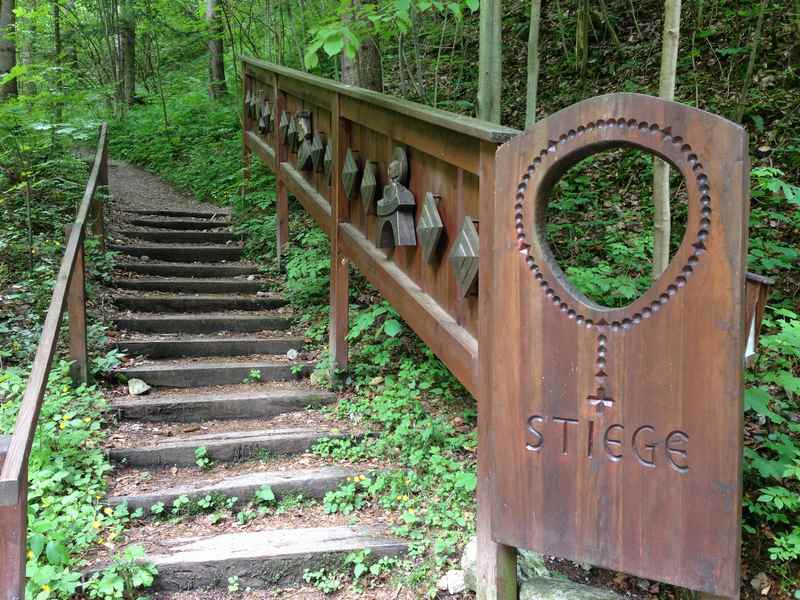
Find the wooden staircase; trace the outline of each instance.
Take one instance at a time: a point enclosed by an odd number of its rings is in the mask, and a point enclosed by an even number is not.
[[[293,332],[292,316],[284,298],[271,292],[255,265],[242,261],[241,237],[232,232],[229,213],[180,209],[117,211],[125,225],[111,236],[120,255],[113,283],[117,311],[112,346],[134,359],[116,372],[123,380],[140,379],[153,388],[145,395],[121,395],[111,403],[118,418],[118,430],[110,435],[109,455],[117,467],[111,481],[136,481],[134,486],[112,486],[109,504],[144,510],[143,528],[154,527],[151,509],[155,504],[168,511],[178,498],[228,497],[233,505],[244,506],[267,485],[278,499],[293,494],[316,500],[362,471],[349,465],[291,463],[322,439],[349,435],[317,409],[336,400],[336,395],[313,386],[307,379],[313,365],[304,351],[304,339]],[[234,532],[223,530],[191,537],[155,539],[148,545],[148,557],[158,566],[157,589],[169,591],[224,587],[235,576],[241,586],[260,589],[301,584],[304,571],[338,563],[347,553],[370,548],[373,557],[402,554],[406,545],[391,538],[380,524],[364,523],[316,526],[312,521],[300,527]],[[196,465],[199,449],[216,467],[203,471]],[[269,457],[280,457],[281,469],[271,468]]]

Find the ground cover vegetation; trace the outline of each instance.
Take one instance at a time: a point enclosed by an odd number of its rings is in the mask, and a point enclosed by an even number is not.
[[[256,166],[246,196],[242,195],[238,54],[249,54],[347,81],[349,61],[364,53],[365,42],[379,49],[380,84],[386,92],[456,112],[475,114],[479,83],[474,61],[479,49],[477,1],[306,2],[226,0],[205,3],[152,0],[89,0],[41,2],[17,0],[15,39],[19,61],[2,80],[4,102],[0,103],[0,338],[0,431],[9,433],[63,248],[63,225],[72,217],[88,172],[74,150],[93,146],[98,121],[110,117],[112,157],[135,161],[202,199],[233,206],[253,259],[284,286],[315,344],[326,343],[329,258],[326,237],[293,202],[290,251],[279,266],[275,260],[274,179]],[[740,121],[749,132],[753,163],[749,268],[776,279],[764,325],[761,354],[747,372],[743,574],[743,594],[800,598],[800,254],[800,150],[799,127],[800,5],[782,0],[700,0],[683,5],[675,78],[675,99]],[[373,440],[322,442],[314,451],[337,460],[391,457],[396,471],[351,481],[323,499],[324,511],[347,514],[377,506],[391,515],[397,533],[412,542],[408,558],[369,569],[369,557],[349,556],[346,572],[307,572],[306,581],[326,591],[392,578],[429,596],[474,530],[475,402],[370,286],[353,273],[351,292],[351,370],[337,384],[344,392],[335,412],[379,433]],[[103,436],[104,404],[96,386],[72,387],[62,363],[53,373],[31,463],[29,598],[70,597],[78,588],[82,552],[101,543],[113,554],[126,525],[138,516],[101,505],[108,465],[99,448]],[[548,212],[547,236],[570,280],[590,298],[609,306],[627,305],[650,285],[653,254],[652,160],[631,150],[594,156],[573,168],[556,186]],[[610,91],[657,93],[663,2],[554,0],[541,4],[537,119],[588,96]],[[524,126],[530,3],[505,2],[502,10],[503,124]],[[112,567],[79,593],[96,598],[135,597],[153,574],[147,566],[136,567],[137,549],[119,552]],[[172,519],[198,510],[244,520],[278,507],[266,489],[251,506],[234,510],[214,498],[163,510]],[[672,178],[672,252],[682,238],[683,199],[680,179]],[[111,258],[90,241],[88,262],[92,287],[108,277]],[[102,350],[103,321],[94,318],[92,328],[96,375],[100,377],[116,360]],[[102,315],[102,297],[90,286],[95,315]],[[223,67],[208,85],[209,56]],[[763,573],[758,591],[749,583]]]

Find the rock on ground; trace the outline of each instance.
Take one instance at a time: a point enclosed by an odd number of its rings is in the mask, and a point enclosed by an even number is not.
[[[550,574],[545,564],[542,556],[534,552],[520,549],[518,555],[517,566],[518,578],[521,583],[535,577],[548,577]],[[466,588],[476,592],[477,585],[476,572],[477,556],[477,538],[473,537],[465,547],[461,562],[461,569],[463,570],[465,583]]]
[[[146,394],[152,387],[142,380],[137,378],[131,378],[128,382],[128,388],[129,394],[134,396],[139,395]]]
[[[533,577],[520,585],[519,600],[621,600],[621,596],[610,590],[561,580],[542,577]]]

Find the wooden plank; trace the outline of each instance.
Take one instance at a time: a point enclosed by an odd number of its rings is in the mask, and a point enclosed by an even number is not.
[[[351,224],[340,224],[339,228],[345,254],[392,305],[404,319],[470,392],[476,395],[478,390],[477,357],[478,344],[476,339],[463,328],[438,304],[428,295],[401,269],[387,258],[360,232]]]
[[[306,180],[295,168],[291,163],[283,162],[280,166],[280,179],[284,181],[289,190],[293,193],[322,229],[330,235],[332,216],[331,206],[325,198],[306,181]]]
[[[487,388],[504,410],[490,413],[493,461],[492,530],[495,541],[709,593],[738,598],[740,537],[743,367],[745,337],[744,268],[746,260],[749,166],[746,133],[741,127],[716,116],[678,104],[636,94],[615,94],[586,100],[548,118],[498,150],[492,271],[493,321],[504,325],[493,329],[490,356],[482,354],[481,370],[489,369]],[[543,238],[542,204],[561,175],[588,154],[617,146],[636,147],[669,160],[687,182],[689,213],[685,238],[666,271],[642,297],[627,307],[611,309],[592,303],[570,285]]]
[[[477,554],[476,579],[478,600],[516,600],[518,595],[516,565],[517,553],[514,547],[496,543],[492,537],[492,496],[494,489],[494,456],[495,436],[503,433],[491,429],[493,405],[500,400],[492,393],[490,371],[485,365],[494,360],[503,360],[504,357],[496,355],[492,345],[495,328],[513,327],[513,314],[510,320],[499,320],[492,306],[496,291],[492,277],[493,259],[495,206],[494,202],[495,170],[495,146],[484,141],[481,145],[481,170],[480,174],[481,200],[479,217],[482,224],[480,240],[481,248],[479,278],[479,352],[477,369],[479,373],[478,414],[478,472],[476,528],[477,532]]]
[[[331,127],[332,137],[329,141],[333,146],[333,173],[331,190],[332,216],[330,232],[331,249],[329,344],[332,360],[331,369],[333,378],[340,372],[346,371],[348,364],[348,345],[346,337],[349,329],[349,264],[344,254],[338,224],[349,221],[349,202],[345,195],[341,178],[339,174],[349,142],[349,124],[341,119],[339,97],[335,95],[332,102],[332,118]]]
[[[77,386],[88,382],[89,376],[89,367],[87,339],[84,250],[83,235],[81,238],[73,267],[72,278],[69,286],[67,299],[69,332],[69,357],[72,362],[70,373],[73,383]],[[73,225],[66,225],[65,229],[66,237],[69,238],[73,229]]]
[[[283,177],[278,177],[277,186],[276,207],[277,229],[277,254],[279,265],[281,257],[288,242],[288,192],[286,183]],[[283,163],[288,160],[288,148],[278,133],[278,123],[280,116],[283,111],[288,110],[286,95],[279,90],[277,86],[277,77],[274,86],[274,91],[276,99],[276,124],[274,134],[275,146],[279,163]]]
[[[253,150],[268,167],[274,171],[277,164],[274,149],[262,140],[260,138],[255,132],[249,131],[245,135],[245,142],[248,147]]]
[[[27,515],[26,486],[21,486],[21,494],[16,503],[10,506],[0,506],[0,565],[0,600],[19,600],[25,597],[25,579]],[[0,469],[4,463],[11,440],[10,436],[0,436]]]
[[[293,77],[278,76],[278,86],[280,90],[298,98],[303,101],[314,105],[318,107],[329,108],[336,101],[337,95],[335,91],[330,90],[301,81]]]
[[[336,93],[343,97],[352,98],[421,121],[478,139],[498,143],[503,143],[519,133],[517,130],[415,103],[395,98],[381,93],[341,84],[337,82],[271,63],[248,57],[242,57],[244,62],[253,73],[271,72],[279,75],[282,87],[286,79],[304,83],[311,87]]]
[[[25,493],[27,468],[27,462],[37,424],[64,310],[66,305],[66,294],[69,287],[75,262],[81,245],[88,212],[97,189],[99,176],[106,150],[107,125],[103,124],[94,163],[78,212],[56,279],[50,304],[48,309],[26,389],[22,399],[8,452],[0,474],[0,506],[12,506],[18,503]]]

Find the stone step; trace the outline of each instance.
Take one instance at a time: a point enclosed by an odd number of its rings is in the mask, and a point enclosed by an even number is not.
[[[152,386],[185,388],[218,385],[235,385],[251,380],[251,372],[258,371],[261,378],[254,381],[284,381],[300,379],[309,373],[313,365],[306,362],[267,362],[263,361],[221,362],[187,362],[160,363],[116,369],[115,373],[128,379],[135,378],[141,379]]]
[[[266,283],[261,281],[242,279],[225,279],[217,278],[197,279],[189,277],[143,277],[139,278],[117,278],[112,281],[112,288],[145,291],[157,291],[187,293],[255,293],[265,289]]]
[[[115,304],[119,309],[154,313],[171,312],[215,311],[236,310],[263,310],[279,308],[287,304],[286,300],[277,296],[236,295],[232,294],[190,295],[145,294],[137,295],[123,295],[119,294],[112,297]]]
[[[225,244],[228,242],[238,242],[242,240],[242,234],[231,232],[209,231],[156,231],[134,230],[119,230],[114,233],[119,236],[131,239],[139,239],[158,243],[181,244],[190,244],[194,243],[207,244]]]
[[[224,534],[219,536],[188,538],[170,541],[167,553],[148,555],[145,560],[153,562],[158,570],[155,585],[156,589],[164,591],[181,591],[216,587],[226,589],[229,577],[237,577],[240,588],[263,589],[304,585],[303,574],[308,569],[318,569],[323,566],[335,570],[341,568],[344,557],[349,553],[369,549],[371,561],[386,556],[400,556],[408,550],[406,544],[389,536],[384,528],[362,525],[318,528],[286,529]]]
[[[163,263],[146,261],[148,262],[122,262],[116,264],[116,269],[127,272],[153,276],[178,277],[230,277],[254,275],[259,273],[257,266],[245,264],[223,264],[179,263]]]
[[[179,438],[166,438],[151,446],[122,448],[113,448],[109,450],[109,456],[113,461],[136,467],[181,466],[192,466],[196,464],[196,450],[201,447],[206,449],[206,456],[216,462],[230,462],[247,460],[262,451],[282,455],[305,452],[320,440],[338,436],[330,432],[306,428],[281,429],[219,432]]]
[[[291,349],[301,350],[305,342],[303,338],[291,337],[263,338],[238,336],[234,337],[207,336],[202,337],[175,339],[151,339],[129,340],[114,342],[111,346],[126,354],[146,356],[150,358],[168,358],[210,356],[242,356],[256,354],[262,355],[269,354],[284,354]]]
[[[283,414],[322,406],[336,401],[336,394],[312,389],[278,389],[280,390],[190,394],[174,394],[161,395],[153,393],[147,395],[113,402],[111,407],[120,419],[156,422],[160,421],[179,422],[196,422],[208,420],[221,420],[259,418],[267,419]]]
[[[242,248],[238,246],[228,246],[220,245],[210,246],[188,245],[115,245],[109,245],[109,249],[131,256],[141,257],[146,256],[152,259],[176,262],[198,261],[203,262],[217,262],[230,260],[235,261],[240,260],[242,256]]]
[[[114,322],[117,329],[135,332],[163,334],[172,333],[204,334],[221,332],[246,333],[264,331],[281,331],[291,328],[291,319],[286,317],[267,314],[237,314],[215,313],[198,313],[196,314],[150,315],[138,315],[116,318]]]
[[[202,220],[181,220],[177,219],[169,220],[143,219],[133,219],[128,222],[134,226],[173,230],[201,230],[225,228],[231,226],[231,220],[216,220],[212,221]]]
[[[267,471],[248,473],[223,479],[218,481],[202,480],[134,495],[108,497],[108,503],[115,506],[126,502],[129,510],[142,509],[145,516],[150,515],[150,507],[160,502],[170,509],[176,499],[184,496],[192,500],[200,499],[208,495],[237,498],[240,504],[247,503],[263,486],[269,486],[277,499],[298,494],[306,498],[322,499],[328,491],[335,490],[350,477],[360,474],[356,469],[339,467],[325,467],[313,469],[303,469],[287,471]]]
[[[231,213],[230,209],[224,208],[216,208],[213,210],[204,210],[200,209],[196,210],[178,209],[124,209],[123,212],[139,215],[147,215],[171,217],[183,217],[201,219],[211,219],[222,216],[229,217]]]

